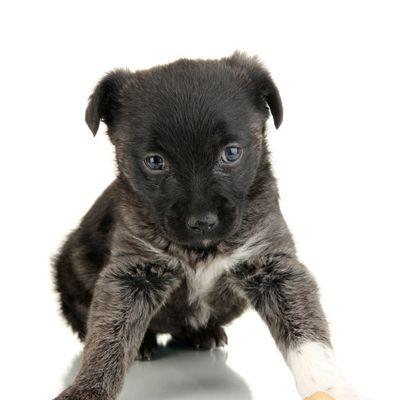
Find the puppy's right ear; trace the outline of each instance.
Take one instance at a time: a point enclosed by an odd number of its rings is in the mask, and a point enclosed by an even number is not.
[[[106,123],[107,127],[111,131],[120,107],[119,99],[121,90],[132,75],[131,71],[119,69],[121,70],[115,70],[109,73],[98,83],[89,99],[88,106],[85,115],[85,121],[95,137],[101,120]]]
[[[264,100],[269,107],[274,120],[275,127],[279,128],[283,119],[283,110],[281,98],[279,92],[268,71],[257,57],[252,57],[240,52],[235,52],[232,56],[226,59],[230,65],[242,70],[254,84],[259,94]]]

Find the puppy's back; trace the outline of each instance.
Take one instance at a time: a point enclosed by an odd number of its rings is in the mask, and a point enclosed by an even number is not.
[[[102,193],[82,220],[78,228],[73,232],[69,236],[56,257],[53,265],[55,274],[55,286],[60,296],[60,305],[62,313],[69,323],[74,331],[79,335],[80,339],[84,339],[86,332],[86,322],[95,284],[99,274],[109,259],[111,238],[115,219],[115,205],[118,194],[116,180]]]

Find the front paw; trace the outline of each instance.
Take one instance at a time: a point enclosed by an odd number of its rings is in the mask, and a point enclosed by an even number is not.
[[[95,389],[88,389],[80,388],[75,386],[71,386],[65,390],[58,396],[53,400],[112,400],[105,393],[99,390]]]
[[[195,331],[188,330],[177,335],[173,335],[173,338],[183,344],[189,347],[196,349],[208,350],[227,345],[228,339],[224,329],[220,326],[215,326],[208,328],[202,329]]]
[[[143,340],[138,351],[136,358],[136,360],[144,361],[148,361],[152,359],[153,355],[158,347],[158,343],[157,341],[156,334],[148,330],[145,335]]]

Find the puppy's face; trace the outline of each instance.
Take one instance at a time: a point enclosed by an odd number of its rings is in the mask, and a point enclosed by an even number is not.
[[[251,188],[265,152],[263,132],[269,103],[278,127],[281,120],[281,105],[277,91],[268,74],[257,61],[237,54],[230,58],[219,61],[194,61],[182,60],[169,65],[135,73],[117,71],[110,74],[100,82],[90,100],[86,115],[86,119],[91,129],[96,133],[101,117],[108,124],[110,138],[115,145],[120,174],[126,179],[150,214],[160,231],[171,241],[187,247],[204,247],[214,245],[233,234],[240,226]]]

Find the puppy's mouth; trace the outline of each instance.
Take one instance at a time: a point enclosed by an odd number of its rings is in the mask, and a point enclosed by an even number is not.
[[[187,237],[181,238],[176,236],[174,232],[170,231],[168,227],[163,230],[168,241],[182,247],[192,250],[199,249],[197,250],[209,249],[218,246],[222,241],[226,239],[226,237],[217,237],[209,238],[211,237],[185,238]]]
[[[161,229],[165,237],[169,242],[190,250],[209,250],[217,247],[223,242],[229,239],[239,228],[241,221],[239,220],[211,234],[198,235],[194,235],[190,232],[185,230],[178,232],[172,228],[173,225],[169,223],[161,224]]]

